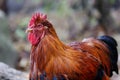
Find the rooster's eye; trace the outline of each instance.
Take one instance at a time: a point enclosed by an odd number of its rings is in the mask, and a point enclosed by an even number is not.
[[[43,25],[39,23],[39,24],[36,25],[39,27],[43,26]]]

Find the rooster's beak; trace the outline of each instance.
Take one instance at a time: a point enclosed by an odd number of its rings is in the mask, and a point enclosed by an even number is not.
[[[25,32],[28,33],[28,32],[32,32],[34,30],[30,28],[27,28]]]

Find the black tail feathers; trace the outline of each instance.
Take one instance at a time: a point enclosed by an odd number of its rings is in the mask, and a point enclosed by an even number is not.
[[[118,58],[117,43],[115,39],[109,36],[102,36],[98,37],[98,39],[106,43],[107,44],[110,51],[111,65],[111,72],[110,77],[111,76],[114,74],[112,72],[115,71],[118,75],[118,68],[117,64]]]

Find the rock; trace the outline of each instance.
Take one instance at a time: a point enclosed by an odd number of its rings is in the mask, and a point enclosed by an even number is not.
[[[120,80],[120,74],[119,75],[115,73],[114,74],[110,79],[111,80]],[[120,72],[120,70],[118,71]]]
[[[18,71],[12,68],[5,64],[1,62],[0,63],[0,80],[28,80],[28,74],[24,72]]]
[[[4,18],[5,17],[5,13],[1,10],[0,11],[0,18]]]

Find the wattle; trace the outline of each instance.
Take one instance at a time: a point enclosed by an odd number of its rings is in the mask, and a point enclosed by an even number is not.
[[[28,39],[31,44],[33,45],[37,45],[40,40],[40,37],[34,33],[29,33],[28,35]]]

